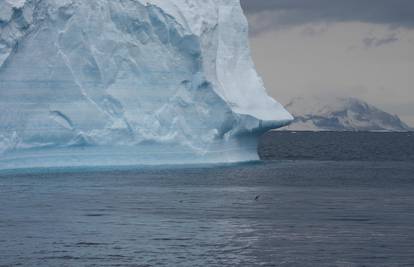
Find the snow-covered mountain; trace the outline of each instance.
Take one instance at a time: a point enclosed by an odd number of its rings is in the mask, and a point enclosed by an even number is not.
[[[355,98],[343,98],[313,97],[309,98],[301,97],[294,99],[285,106],[292,113],[295,118],[294,122],[283,130],[302,131],[412,131],[413,129],[403,122],[398,116],[387,113],[374,106]]]

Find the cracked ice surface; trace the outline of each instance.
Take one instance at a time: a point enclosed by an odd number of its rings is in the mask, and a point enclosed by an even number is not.
[[[256,137],[265,131],[287,125],[293,119],[282,106],[267,95],[251,61],[247,36],[247,24],[238,0],[150,0],[88,0],[0,0],[0,168],[99,165],[120,165],[204,162],[230,162],[257,159]]]

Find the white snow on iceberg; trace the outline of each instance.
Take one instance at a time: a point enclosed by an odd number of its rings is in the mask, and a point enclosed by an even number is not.
[[[109,1],[87,0],[0,0],[0,168],[86,166],[116,165],[237,162],[257,159],[256,138],[267,130],[287,125],[293,118],[280,104],[268,96],[252,62],[248,45],[247,24],[238,0],[150,0],[113,0]]]

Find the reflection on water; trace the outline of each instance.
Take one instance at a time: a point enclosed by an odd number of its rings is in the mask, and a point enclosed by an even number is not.
[[[0,177],[0,265],[49,266],[233,266],[237,265],[250,266],[393,266],[414,264],[414,163],[406,162],[335,162],[287,161],[205,168],[170,169],[166,168],[116,171],[100,173],[96,172],[24,175],[8,175]]]

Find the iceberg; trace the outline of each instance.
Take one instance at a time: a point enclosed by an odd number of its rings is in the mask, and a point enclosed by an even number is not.
[[[261,80],[255,70],[250,54],[247,22],[238,0],[0,0],[0,169],[94,166],[107,166],[236,162],[257,160],[257,139],[264,132],[287,125],[294,119],[279,103],[268,96]]]

